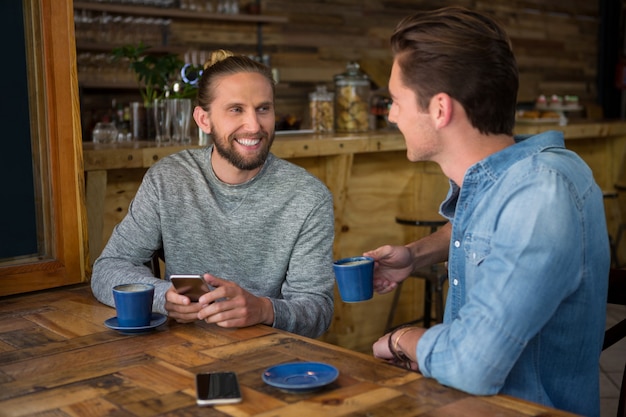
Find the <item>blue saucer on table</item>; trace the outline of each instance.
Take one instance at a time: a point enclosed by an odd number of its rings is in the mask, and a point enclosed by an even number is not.
[[[338,370],[334,367],[325,363],[313,362],[294,362],[274,366],[265,370],[262,376],[263,381],[267,384],[285,391],[299,393],[310,392],[327,385],[335,381],[339,374]]]
[[[144,333],[152,331],[158,327],[166,322],[168,316],[158,313],[152,313],[151,318],[150,324],[146,326],[133,327],[121,326],[119,325],[117,317],[113,317],[108,319],[104,321],[105,326],[113,330],[115,330],[125,334],[131,334]]]

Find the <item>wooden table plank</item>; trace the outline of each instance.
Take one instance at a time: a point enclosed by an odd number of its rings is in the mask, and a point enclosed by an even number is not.
[[[0,305],[0,374],[0,416],[18,417],[36,414],[50,416],[98,416],[113,415],[136,416],[221,416],[242,417],[259,416],[274,417],[363,416],[381,417],[402,416],[565,416],[569,414],[505,396],[475,397],[443,386],[417,373],[387,364],[368,355],[260,325],[242,329],[225,329],[204,323],[179,324],[171,320],[154,331],[146,334],[124,335],[104,327],[103,320],[114,315],[114,310],[97,302],[87,286],[1,299]],[[295,394],[264,384],[261,374],[270,366],[294,361],[313,361],[330,363],[340,371],[337,380],[313,392]],[[227,370],[237,372],[244,400],[238,404],[201,408],[195,404],[194,373]]]

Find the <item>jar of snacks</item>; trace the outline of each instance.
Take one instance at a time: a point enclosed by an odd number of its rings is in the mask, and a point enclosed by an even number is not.
[[[335,75],[335,128],[337,132],[343,132],[350,133],[368,131],[370,83],[368,76],[360,70],[359,64],[355,62],[349,62],[346,68],[346,73]]]
[[[314,132],[319,134],[330,133],[334,132],[334,95],[332,92],[328,92],[326,86],[321,85],[316,87],[316,91],[309,94],[309,102],[311,122],[311,127]]]

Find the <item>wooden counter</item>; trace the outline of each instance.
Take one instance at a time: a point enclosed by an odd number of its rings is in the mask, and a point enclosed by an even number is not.
[[[428,231],[396,224],[394,218],[397,213],[417,211],[435,212],[448,191],[448,182],[437,165],[429,162],[410,163],[407,159],[404,139],[396,129],[356,135],[339,135],[318,137],[311,135],[278,135],[272,148],[273,153],[305,168],[326,183],[334,196],[335,214],[334,258],[356,255],[384,244],[403,244],[423,235]],[[86,174],[86,188],[91,262],[99,255],[113,228],[124,216],[147,168],[165,156],[186,148],[179,146],[155,146],[154,142],[103,145],[84,143],[84,163]],[[554,125],[521,125],[516,128],[517,134],[530,134],[552,129],[563,130],[567,139],[566,145],[581,155],[591,167],[600,186],[609,189],[615,180],[626,138],[626,123],[614,122],[572,124],[564,127]],[[392,295],[388,294],[363,303],[345,304],[337,298],[333,325],[324,340],[361,351],[371,351],[371,344],[383,333]],[[396,316],[398,324],[421,316],[423,284],[420,280],[408,280],[404,286]],[[612,227],[615,220],[610,218]]]
[[[444,386],[415,372],[394,366],[370,356],[261,325],[240,329],[225,329],[202,322],[179,324],[171,320],[148,333],[125,335],[105,327],[104,321],[115,316],[115,310],[100,303],[93,297],[88,286],[83,285],[72,289],[61,289],[1,299],[0,304],[0,413],[3,417],[39,416],[228,416],[237,417],[268,416],[280,417],[357,416],[455,416],[477,417],[574,416],[567,413],[503,395],[480,397],[472,396]],[[335,367],[340,373],[335,381],[312,392],[293,394],[263,383],[262,374],[268,367],[290,362],[323,362]],[[242,403],[200,408],[195,403],[194,375],[199,372],[235,371],[241,385]]]

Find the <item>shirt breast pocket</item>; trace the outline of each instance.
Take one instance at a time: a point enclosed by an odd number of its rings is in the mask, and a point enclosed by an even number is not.
[[[466,236],[464,245],[466,262],[468,266],[478,267],[491,252],[490,237],[474,234]]]

